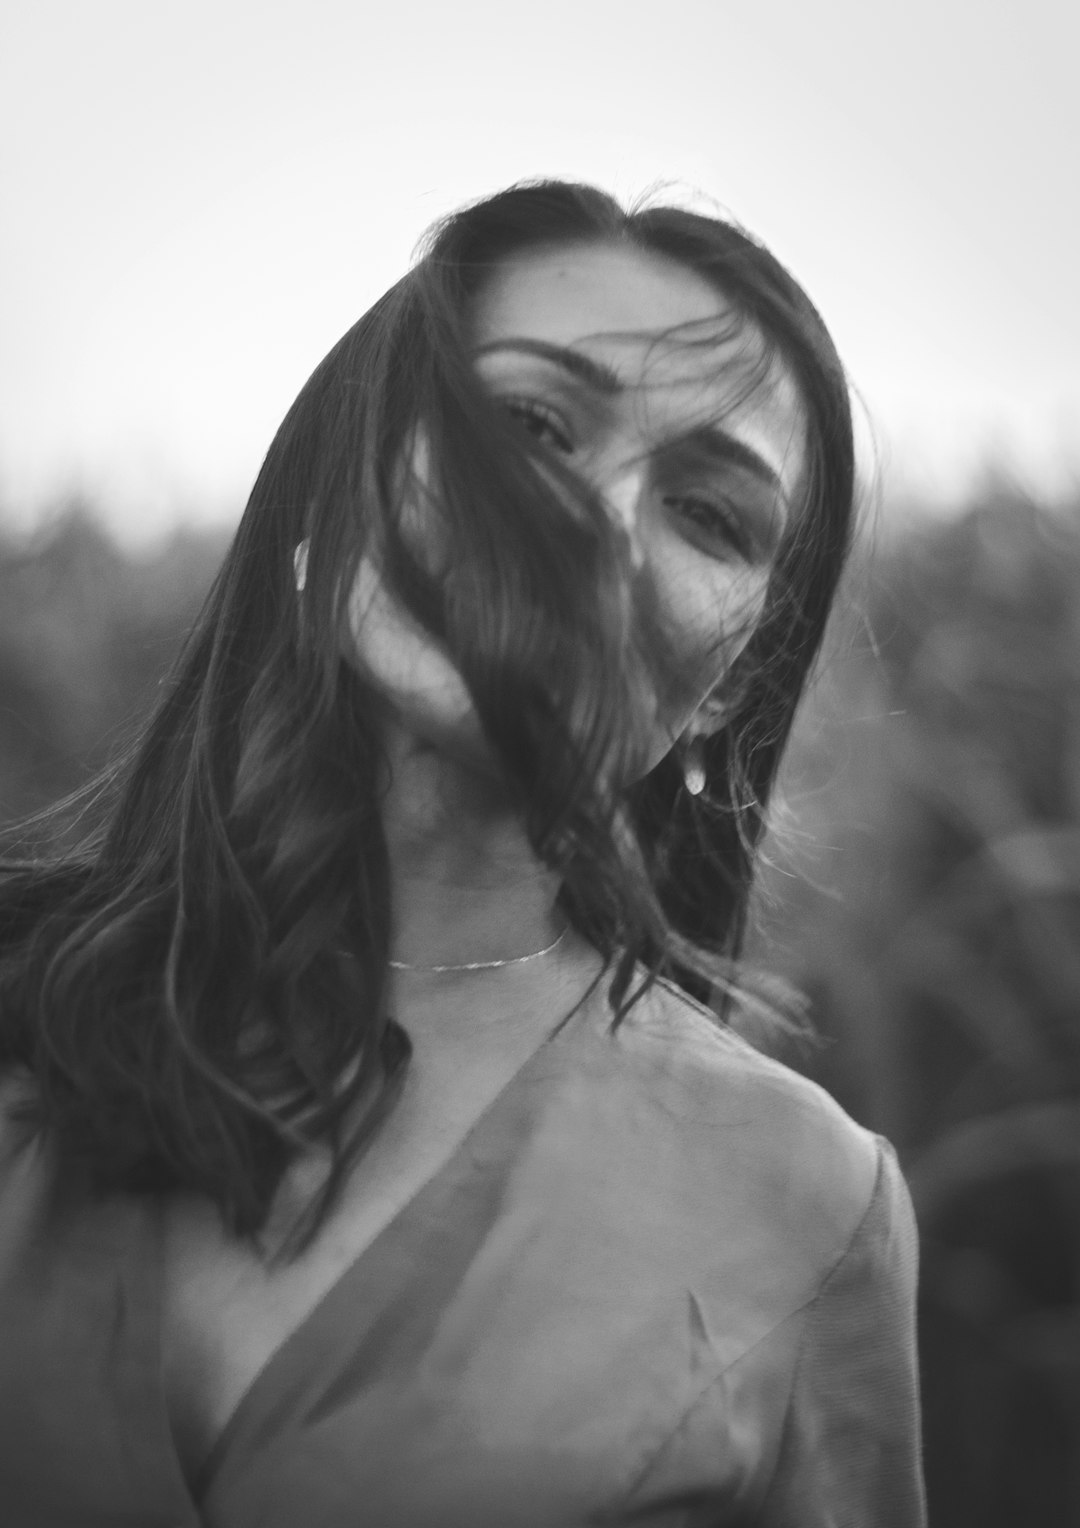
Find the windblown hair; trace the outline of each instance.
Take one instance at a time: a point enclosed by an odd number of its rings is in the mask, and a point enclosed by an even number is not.
[[[362,554],[372,556],[405,606],[445,644],[467,682],[486,733],[517,793],[533,849],[562,875],[564,914],[606,956],[614,1028],[632,1005],[635,970],[668,977],[718,1005],[735,993],[756,848],[782,750],[820,642],[850,539],[854,481],[851,417],[844,373],[821,319],[798,285],[764,248],[732,223],[666,205],[625,209],[588,185],[523,183],[445,219],[429,234],[414,265],[333,348],[305,386],[274,438],[223,566],[139,742],[95,789],[106,810],[78,848],[44,855],[0,878],[0,1066],[30,1074],[35,1102],[27,1121],[96,1192],[191,1190],[215,1200],[229,1229],[257,1240],[287,1165],[314,1143],[328,1149],[332,1168],[299,1236],[306,1245],[334,1201],[344,1173],[395,1102],[411,1047],[385,1007],[391,918],[388,856],[379,812],[386,766],[378,745],[380,697],[344,655],[349,598]],[[609,243],[670,256],[715,286],[795,378],[806,414],[809,448],[800,497],[783,532],[760,617],[716,693],[725,722],[707,742],[707,791],[691,798],[672,755],[626,790],[642,740],[627,733],[637,685],[664,680],[663,632],[627,549],[595,495],[547,457],[485,390],[469,355],[468,317],[492,270],[517,251],[576,243]],[[430,448],[426,485],[453,556],[437,568],[403,529],[402,512],[418,425]],[[305,587],[295,588],[294,551],[309,541]]]

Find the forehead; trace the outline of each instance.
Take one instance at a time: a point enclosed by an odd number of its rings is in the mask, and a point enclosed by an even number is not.
[[[760,452],[780,476],[790,497],[795,494],[805,455],[805,419],[799,392],[784,362],[770,352],[759,329],[708,280],[673,259],[625,246],[598,244],[549,247],[526,251],[499,264],[476,300],[470,320],[470,338],[477,348],[515,339],[531,339],[578,350],[609,365],[658,429],[679,429],[705,418],[722,419],[726,429]]]

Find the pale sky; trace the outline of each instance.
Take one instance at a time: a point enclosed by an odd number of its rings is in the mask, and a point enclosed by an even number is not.
[[[887,475],[949,497],[987,454],[1055,494],[1080,477],[1080,8],[1063,0],[908,0],[883,5],[876,0],[552,0],[525,6],[502,0],[351,0],[6,0],[0,31],[0,521],[26,525],[58,494],[78,488],[96,498],[117,532],[134,542],[159,535],[180,517],[235,522],[272,434],[307,375],[334,341],[406,267],[415,241],[434,216],[515,180],[549,174],[588,179],[629,198],[661,179],[722,205],[771,245],[820,306],[874,423]]]

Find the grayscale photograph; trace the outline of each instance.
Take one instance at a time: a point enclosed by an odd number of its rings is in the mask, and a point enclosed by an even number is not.
[[[2,1528],[1077,1528],[1080,1493],[1080,12],[1058,4],[569,0],[378,6],[368,0],[8,0],[0,26],[0,1452]]]

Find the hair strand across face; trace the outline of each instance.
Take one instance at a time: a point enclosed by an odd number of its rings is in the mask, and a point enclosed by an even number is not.
[[[554,181],[519,185],[446,218],[428,235],[416,264],[335,346],[303,389],[272,442],[230,552],[137,747],[94,787],[102,824],[74,849],[44,853],[0,879],[0,1064],[25,1069],[35,1084],[26,1117],[99,1192],[191,1190],[210,1196],[233,1231],[258,1236],[288,1163],[315,1144],[330,1148],[331,1176],[290,1246],[315,1233],[346,1172],[392,1106],[408,1061],[409,1041],[385,1009],[390,928],[388,857],[378,806],[384,782],[377,693],[341,656],[350,594],[362,556],[373,557],[404,607],[445,645],[467,683],[488,739],[519,794],[533,848],[563,875],[562,910],[608,960],[615,1025],[650,979],[666,974],[706,1001],[739,1000],[738,968],[756,852],[781,755],[824,630],[851,534],[854,477],[851,420],[844,374],[820,317],[796,283],[767,251],[735,225],[666,205],[627,211],[595,188]],[[807,471],[775,549],[765,601],[717,699],[723,722],[704,743],[705,790],[691,797],[674,754],[626,789],[643,745],[625,720],[638,711],[636,686],[664,683],[664,626],[602,504],[569,472],[560,472],[484,391],[468,346],[468,314],[499,264],[525,249],[609,243],[667,257],[712,284],[794,378],[807,419]],[[454,556],[434,567],[409,536],[402,469],[421,425],[430,455],[430,492]],[[304,587],[296,590],[295,549],[307,541]]]

